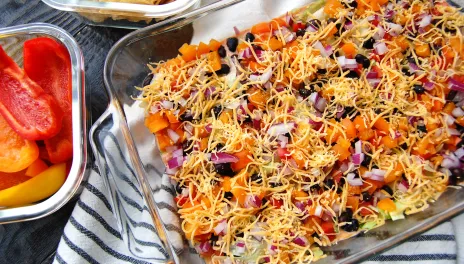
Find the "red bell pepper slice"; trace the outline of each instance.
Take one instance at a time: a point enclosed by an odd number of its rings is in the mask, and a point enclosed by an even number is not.
[[[72,158],[73,147],[72,140],[72,83],[71,62],[69,53],[65,46],[50,38],[42,37],[29,40],[24,43],[24,69],[28,76],[42,87],[45,92],[53,96],[58,103],[63,115],[62,129],[57,135],[44,141],[49,160],[53,163],[59,163],[64,162]]]
[[[14,130],[25,139],[32,140],[42,140],[50,138],[56,135],[61,130],[62,114],[58,105],[53,97],[45,93],[43,89],[38,84],[31,80],[17,64],[6,53],[0,46],[0,113]]]

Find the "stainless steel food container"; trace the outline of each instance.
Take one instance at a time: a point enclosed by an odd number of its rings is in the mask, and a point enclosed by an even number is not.
[[[141,127],[134,125],[132,118],[133,112],[128,111],[134,103],[133,98],[141,93],[134,86],[141,86],[149,71],[147,63],[174,58],[178,53],[178,49],[183,43],[192,41],[195,30],[191,23],[208,14],[220,19],[225,9],[234,8],[235,12],[245,11],[247,2],[240,3],[241,7],[227,7],[232,1],[223,1],[194,11],[179,17],[134,32],[128,35],[115,44],[108,55],[105,65],[104,76],[105,85],[111,101],[107,110],[91,129],[91,143],[97,159],[97,163],[110,191],[113,195],[112,203],[116,207],[121,205],[118,201],[118,193],[123,192],[127,185],[118,183],[119,172],[111,163],[104,149],[104,141],[110,131],[120,131],[120,136],[115,138],[120,153],[125,155],[121,158],[133,169],[131,175],[135,178],[134,183],[138,191],[143,194],[142,201],[146,205],[154,220],[151,225],[156,228],[160,234],[164,234],[166,229],[159,225],[159,214],[150,183],[156,183],[161,180],[161,173],[164,169],[159,152],[150,154],[156,164],[155,168],[149,164],[143,162],[140,157],[147,154],[137,152],[145,147],[138,142]],[[426,210],[420,213],[409,216],[404,220],[398,221],[389,221],[383,226],[339,243],[335,246],[323,249],[328,257],[317,262],[322,264],[335,263],[355,263],[387,249],[425,231],[450,218],[464,211],[464,190],[449,188],[441,197]],[[119,214],[115,214],[120,226],[130,226],[127,219]],[[169,257],[165,262],[174,259],[178,260],[179,256]],[[184,259],[178,263],[194,263]],[[278,0],[266,0],[271,4]],[[224,28],[229,31],[233,35],[232,28]],[[169,248],[169,243],[164,243],[165,248]],[[263,22],[256,19],[253,23]],[[202,42],[210,39],[201,39]]]
[[[23,45],[26,40],[44,36],[49,37],[61,42],[68,50],[70,55],[72,68],[72,105],[73,137],[73,158],[71,168],[66,180],[62,187],[53,195],[47,199],[37,203],[30,205],[13,208],[0,208],[0,224],[37,219],[50,214],[58,210],[71,199],[78,189],[84,176],[87,158],[86,116],[84,78],[84,64],[81,51],[77,43],[73,37],[63,29],[53,25],[41,23],[35,23],[33,24],[23,25],[0,29],[0,44],[9,56],[13,58],[19,66],[23,66]]]
[[[41,0],[46,4],[58,10],[69,11],[73,12],[86,22],[87,24],[103,26],[126,28],[141,28],[165,18],[179,14],[198,5],[201,0],[176,0],[166,4],[158,5],[152,5],[128,3],[118,1],[80,0]]]

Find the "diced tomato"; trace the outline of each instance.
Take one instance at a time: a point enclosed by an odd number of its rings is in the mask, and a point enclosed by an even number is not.
[[[287,160],[290,156],[291,158],[291,155],[289,151],[285,148],[280,148],[280,146],[277,150],[277,153],[280,159],[283,160]]]
[[[282,204],[283,206],[283,201],[281,199],[271,198],[270,201],[272,205],[273,206],[277,208],[277,209],[281,208]]]
[[[183,196],[176,196],[174,199],[177,205],[182,207],[188,200],[190,198]]]
[[[365,216],[375,214],[371,211],[373,210],[366,209],[371,205],[373,205],[369,202],[363,202],[359,204],[359,208],[361,208],[359,212],[361,214],[359,215]]]
[[[305,24],[304,24],[300,22],[296,23],[295,22],[292,26],[294,32],[296,32],[301,29],[305,29],[306,28]]]

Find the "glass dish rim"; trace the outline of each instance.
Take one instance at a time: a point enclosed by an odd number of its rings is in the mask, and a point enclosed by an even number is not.
[[[57,26],[45,23],[32,23],[30,24],[14,26],[0,29],[0,39],[16,36],[37,34],[44,35],[57,39],[68,49],[71,58],[72,72],[72,113],[73,135],[73,159],[70,171],[64,184],[55,194],[43,201],[36,204],[12,208],[0,209],[0,224],[34,220],[51,214],[59,209],[71,199],[78,189],[84,177],[87,160],[87,147],[85,99],[85,88],[84,61],[82,53],[75,39],[67,32],[63,29]]]
[[[117,97],[115,88],[112,86],[111,77],[112,68],[115,63],[120,50],[127,45],[147,37],[163,34],[164,32],[179,28],[191,23],[195,20],[206,15],[210,12],[213,12],[228,7],[229,5],[219,6],[217,2],[212,6],[205,6],[204,9],[199,9],[178,17],[170,19],[154,25],[132,32],[121,39],[113,45],[106,58],[103,73],[105,88],[110,98],[110,102],[106,111],[92,127],[93,132],[97,131],[104,120],[113,114],[117,115],[125,121],[125,114]],[[449,219],[459,214],[464,212],[464,201],[461,202],[436,215],[426,218],[423,222],[387,239],[380,241],[371,249],[358,252],[340,261],[339,263],[355,263],[386,250],[428,230]],[[135,147],[130,146],[130,155],[140,162],[140,158]],[[129,135],[125,136],[126,144],[131,145],[132,137],[129,131]],[[142,165],[135,170],[145,173]],[[124,125],[129,130],[126,122],[120,122],[120,125]],[[244,0],[238,0],[234,1],[228,1],[237,3]],[[149,199],[143,192],[145,199]]]
[[[101,2],[85,0],[75,3],[74,2],[67,4],[62,3],[56,0],[41,0],[50,7],[60,10],[65,11],[95,12],[96,10],[102,14],[107,14],[107,12],[126,12],[142,14],[145,17],[149,17],[153,18],[170,16],[182,12],[200,0],[176,0],[170,3],[162,5],[152,5],[136,4],[116,2]]]

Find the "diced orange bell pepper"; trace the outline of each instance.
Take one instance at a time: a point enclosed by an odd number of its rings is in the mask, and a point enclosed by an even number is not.
[[[220,44],[222,43],[214,39],[211,39],[209,43],[209,49],[212,51],[217,51],[222,44]]]
[[[167,118],[164,116],[162,112],[157,112],[157,113],[149,115],[145,120],[145,126],[149,129],[151,133],[155,133],[169,126],[169,122]]]
[[[347,138],[351,140],[357,137],[357,132],[354,123],[348,118],[346,118],[341,121],[342,126],[345,128],[345,133]]]
[[[166,116],[170,124],[171,123],[178,123],[180,122],[177,118],[172,112],[173,111],[165,111],[164,113]]]
[[[398,139],[394,139],[389,135],[387,136],[382,137],[381,142],[385,147],[390,148],[394,148],[398,146]]]
[[[247,43],[243,42],[239,44],[238,44],[237,48],[237,52],[239,52],[248,48],[249,47]]]
[[[25,169],[33,163],[39,156],[39,149],[37,145],[34,141],[25,140],[12,129],[4,118],[0,114],[0,172],[17,172]]]
[[[361,187],[359,186],[353,186],[349,185],[348,188],[348,194],[351,195],[360,195],[361,193]]]
[[[227,176],[225,176],[224,178],[223,176],[222,187],[225,192],[230,192],[232,188],[231,185],[231,178]]]
[[[306,164],[303,154],[300,150],[295,150],[293,154],[292,153],[292,157],[295,161],[299,169],[304,169]]]
[[[254,34],[259,34],[266,33],[271,31],[270,24],[268,22],[264,22],[254,25],[251,29],[251,33]]]
[[[385,176],[385,180],[384,178],[385,183],[389,183],[394,181],[401,177],[404,171],[404,169],[402,165],[398,162],[392,171],[388,172]]]
[[[368,121],[365,120],[360,116],[359,115],[355,117],[354,122],[353,122],[356,129],[360,132],[370,129],[369,128],[368,124],[369,125]]]
[[[211,67],[214,71],[216,71],[220,70],[222,65],[221,64],[221,59],[219,53],[216,51],[208,53],[208,62]]]
[[[379,130],[385,133],[389,133],[390,126],[388,122],[382,117],[379,117],[374,124],[374,127]]]
[[[274,51],[279,50],[283,48],[283,44],[280,40],[275,37],[273,37],[269,40],[268,44],[270,49]]]
[[[179,48],[179,52],[181,53],[183,59],[187,62],[191,61],[195,59],[196,59],[197,50],[197,46],[195,45],[190,45],[186,43],[185,42],[181,48]]]
[[[277,18],[273,19],[270,23],[271,28],[272,26],[272,30],[275,30],[279,28],[279,27],[283,28],[281,27],[285,27],[287,26],[287,22],[284,19],[280,18]]]
[[[249,63],[249,67],[253,72],[257,72],[261,70],[264,70],[265,68],[266,67],[261,64],[258,64],[260,63],[254,61],[250,61]]]
[[[202,42],[201,41],[197,49],[197,57],[200,57],[202,55],[210,52],[210,48],[209,45],[206,44]]]
[[[343,6],[340,1],[336,0],[328,0],[325,5],[324,8],[324,12],[331,17],[336,17],[336,16],[339,11],[339,10],[343,8]]]
[[[359,205],[359,197],[355,196],[349,196],[347,197],[347,201],[346,203],[347,207],[351,207],[353,211],[353,212],[357,210]]]
[[[357,51],[355,45],[352,43],[344,43],[341,48],[343,51],[346,57],[351,58],[352,58],[356,55]]]
[[[247,156],[251,156],[251,153],[247,150],[245,149],[241,151],[233,154],[233,155],[239,159],[237,162],[233,163],[231,163],[231,167],[233,171],[239,171],[245,168],[252,160]]]
[[[343,138],[339,138],[336,145],[332,147],[332,150],[338,155],[338,160],[341,161],[346,160],[351,154],[349,150],[349,148],[351,145],[349,141]]]
[[[399,47],[400,47],[402,51],[406,50],[409,46],[409,42],[405,36],[402,35],[397,37],[394,40],[395,44]]]
[[[444,107],[443,110],[443,112],[449,115],[451,115],[452,112],[456,107],[454,103],[455,102],[447,102]]]
[[[38,159],[32,163],[27,169],[25,173],[26,176],[33,177],[48,169],[48,165],[42,160],[40,159]]]
[[[366,190],[371,194],[372,194],[378,189],[380,188],[385,184],[382,182],[369,179],[365,179],[363,184],[362,187],[363,191],[364,190],[368,189]]]
[[[156,133],[155,134],[157,141],[158,146],[161,151],[166,151],[166,147],[168,147],[172,145],[172,141],[171,140],[167,135],[165,130],[161,130],[163,131],[159,131]]]
[[[375,137],[375,134],[373,130],[371,129],[367,129],[369,130],[360,131],[358,134],[359,139],[363,140],[364,141],[368,141]]]
[[[245,190],[242,188],[237,187],[233,187],[231,190],[235,199],[237,199],[237,200],[242,207],[245,205],[246,198],[247,194]]]
[[[248,98],[251,104],[256,107],[256,108],[261,109],[265,108],[269,95],[265,92],[259,88],[255,87],[254,87],[247,89]]]
[[[379,209],[381,209],[388,212],[392,212],[396,211],[396,206],[394,202],[389,198],[385,198],[385,199],[380,200],[377,205]]]
[[[425,57],[429,57],[431,52],[430,47],[428,43],[422,43],[420,44],[416,44],[415,47],[415,51],[418,56],[425,58]]]

